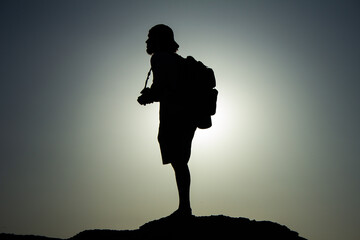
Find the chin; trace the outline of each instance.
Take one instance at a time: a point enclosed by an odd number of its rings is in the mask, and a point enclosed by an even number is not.
[[[154,53],[153,49],[149,48],[147,48],[146,51],[149,55],[152,55]]]

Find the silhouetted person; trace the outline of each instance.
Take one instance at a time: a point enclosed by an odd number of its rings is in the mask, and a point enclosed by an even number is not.
[[[151,57],[151,65],[153,73],[153,81],[151,88],[147,88],[142,91],[142,95],[138,98],[138,102],[143,105],[155,102],[160,102],[160,122],[158,136],[158,140],[160,147],[163,164],[171,164],[174,170],[179,196],[179,207],[171,216],[178,217],[191,216],[192,212],[190,204],[190,172],[188,166],[188,162],[190,158],[192,141],[196,129],[196,125],[192,114],[184,100],[184,87],[182,82],[183,76],[183,58],[176,54],[179,46],[175,41],[172,29],[166,25],[160,24],[150,29],[146,43],[147,47],[146,51]]]

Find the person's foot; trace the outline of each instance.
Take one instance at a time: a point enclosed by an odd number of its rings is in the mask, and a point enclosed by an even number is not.
[[[180,208],[177,210],[168,217],[171,218],[177,218],[175,219],[184,218],[188,218],[193,216],[192,213],[192,209],[190,208],[184,209],[180,209]]]

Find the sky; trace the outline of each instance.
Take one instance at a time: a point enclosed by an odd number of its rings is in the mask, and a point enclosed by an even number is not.
[[[150,56],[145,53],[145,43],[149,28],[163,22],[171,27],[180,46],[178,54],[185,57],[191,55],[213,69],[217,78],[218,99],[217,112],[213,119],[213,127],[207,130],[197,130],[193,142],[192,155],[189,165],[192,176],[191,195],[193,213],[198,216],[220,215],[278,222],[312,240],[359,239],[360,211],[360,126],[359,96],[360,56],[360,4],[356,1],[282,0],[266,1],[176,1],[88,1],[2,0],[0,6],[0,233],[45,235],[51,237],[68,238],[86,229],[135,229],[149,221],[169,215],[177,208],[177,192],[172,166],[163,166],[157,141],[158,119],[158,104],[140,106],[136,101],[150,67]]]

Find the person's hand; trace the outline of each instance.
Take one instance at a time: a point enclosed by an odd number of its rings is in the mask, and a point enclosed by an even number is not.
[[[141,92],[142,95],[138,97],[137,102],[138,100],[138,103],[145,106],[147,104],[153,103],[154,102],[151,96],[151,92],[150,88],[144,88]]]

